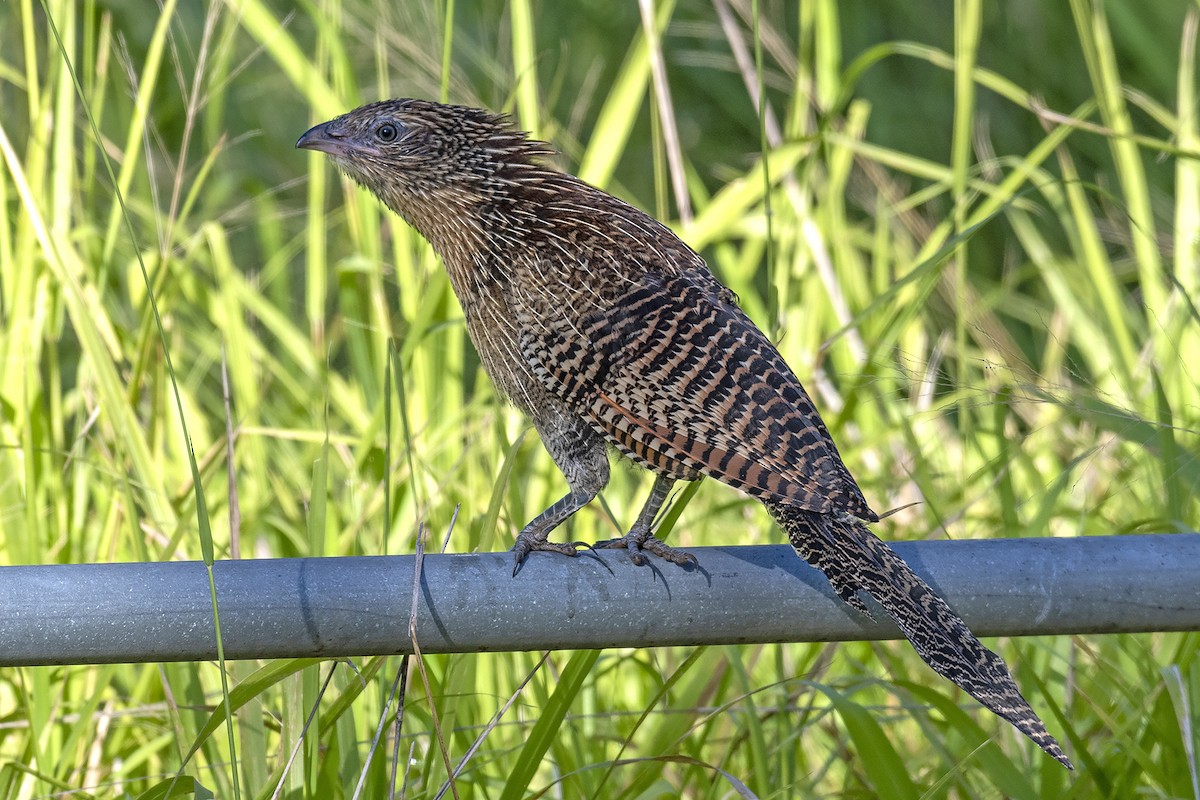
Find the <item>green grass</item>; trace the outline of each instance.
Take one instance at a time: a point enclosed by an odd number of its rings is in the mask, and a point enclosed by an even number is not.
[[[669,1],[652,4],[658,33],[646,37],[636,4],[318,2],[291,12],[262,0],[135,7],[13,0],[0,13],[0,564],[37,564],[234,557],[413,552],[421,524],[437,549],[459,504],[451,551],[507,549],[518,527],[562,493],[563,481],[519,414],[500,403],[477,363],[446,277],[426,243],[316,156],[291,148],[308,125],[383,95],[438,97],[505,110],[562,149],[561,165],[667,219],[704,255],[813,391],[846,458],[877,510],[913,504],[877,527],[886,539],[1044,536],[1194,530],[1200,520],[1200,145],[1196,115],[1196,9],[1183,2],[1000,6],[963,0],[937,18],[903,4],[736,2]],[[307,661],[226,664],[187,664],[9,669],[0,673],[0,797],[166,796],[167,789],[231,797],[353,797],[383,797],[394,780],[411,797],[435,797],[453,769],[458,797],[982,797],[1197,797],[1200,679],[1196,633],[998,641],[1019,682],[1080,768],[1072,776],[924,667],[904,642],[585,652],[432,656],[410,660],[400,741],[375,740],[400,660],[380,657],[338,666]],[[777,541],[758,505],[710,481],[688,503],[671,536],[695,545]],[[634,518],[648,476],[619,468],[601,503],[577,515],[570,537],[604,539]],[[651,48],[662,49],[671,102],[655,94]],[[694,218],[682,221],[674,186],[686,186]],[[761,83],[773,114],[759,114],[752,101]]]

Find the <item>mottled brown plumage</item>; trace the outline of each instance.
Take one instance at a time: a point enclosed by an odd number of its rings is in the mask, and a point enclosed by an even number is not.
[[[500,391],[530,416],[546,447],[566,478],[571,491],[523,528],[513,549],[517,565],[534,549],[575,555],[575,545],[548,541],[551,531],[595,497],[609,479],[608,445],[657,475],[650,497],[628,535],[603,545],[628,548],[640,563],[642,549],[683,565],[695,559],[654,539],[651,527],[674,481],[710,476],[759,498],[785,531],[798,554],[825,572],[841,599],[867,614],[860,592],[874,596],[930,665],[1011,723],[1066,766],[1071,764],[1022,696],[1001,659],[981,644],[946,604],[862,523],[877,521],[803,387],[769,340],[739,308],[733,295],[710,274],[701,258],[661,223],[631,206],[543,163],[551,148],[512,129],[505,118],[480,110],[416,100],[392,100],[365,106],[305,132],[296,146],[326,152],[342,171],[370,190],[428,239],[444,261],[482,363]]]

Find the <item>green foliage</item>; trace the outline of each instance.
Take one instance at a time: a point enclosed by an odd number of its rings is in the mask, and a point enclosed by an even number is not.
[[[669,220],[740,297],[816,395],[845,457],[878,510],[910,505],[879,526],[885,538],[1039,536],[1195,529],[1200,518],[1200,137],[1197,130],[1196,9],[1182,0],[993,4],[962,0],[939,16],[910,4],[659,0],[650,37],[634,3],[493,1],[394,4],[330,0],[300,6],[256,0],[150,5],[11,0],[0,14],[0,564],[412,552],[422,522],[439,542],[460,503],[451,550],[504,549],[521,525],[562,493],[562,480],[519,415],[499,401],[479,366],[445,275],[425,242],[293,141],[311,124],[384,95],[437,97],[504,110],[562,150],[561,166]],[[999,648],[1080,769],[1071,776],[929,671],[905,643],[588,652],[425,657],[402,698],[402,739],[372,748],[398,662],[373,658],[352,669],[301,662],[14,669],[0,673],[0,797],[88,796],[347,797],[379,797],[402,783],[409,797],[436,797],[453,769],[456,796],[716,797],[720,796],[1197,797],[1200,664],[1195,633],[1004,641]],[[756,503],[708,483],[675,507],[672,536],[696,545],[770,541],[775,534]],[[606,539],[631,522],[649,479],[617,469],[610,489],[564,533],[574,539]],[[665,59],[671,104],[654,92],[650,63],[657,47]],[[671,175],[671,150],[683,153],[683,176]],[[674,186],[685,186],[692,215],[683,214]],[[760,76],[770,114],[755,109]]]

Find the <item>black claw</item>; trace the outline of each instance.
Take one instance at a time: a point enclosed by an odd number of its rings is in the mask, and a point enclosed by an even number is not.
[[[639,536],[632,532],[623,537],[598,542],[593,545],[592,549],[625,549],[629,552],[631,563],[641,567],[649,562],[644,554],[649,553],[682,567],[698,566],[698,562],[693,555],[670,547],[651,535]]]
[[[549,542],[544,539],[535,539],[531,542],[519,534],[512,550],[514,557],[514,566],[512,575],[515,577],[528,554],[536,550],[558,553],[562,555],[574,557],[578,555],[575,549],[580,543],[576,542],[570,543],[555,543]]]

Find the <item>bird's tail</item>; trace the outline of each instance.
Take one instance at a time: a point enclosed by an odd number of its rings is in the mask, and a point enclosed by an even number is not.
[[[882,605],[924,661],[940,674],[949,679],[1031,739],[1036,745],[1071,770],[1073,766],[1021,693],[1002,659],[980,642],[947,604],[892,550],[868,530],[862,522],[846,514],[821,514],[782,504],[768,504],[768,510],[786,532],[795,551],[812,565],[823,571],[842,600],[869,616],[859,592],[869,593]]]

